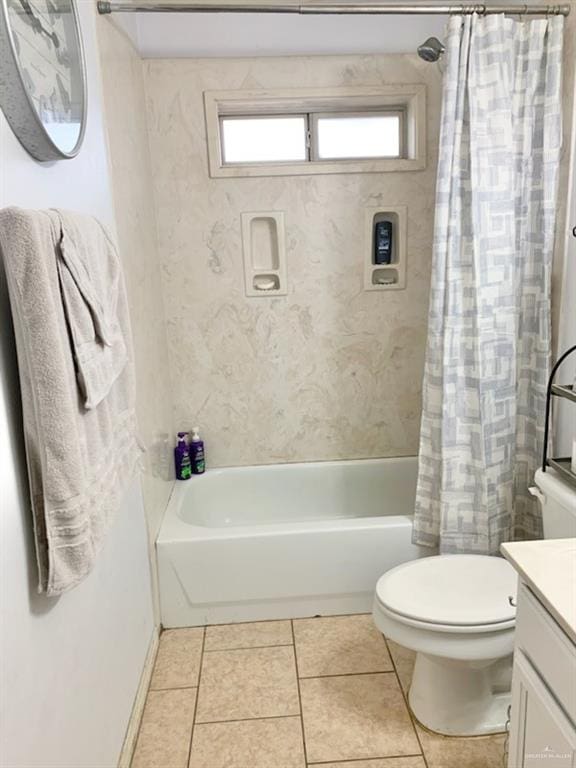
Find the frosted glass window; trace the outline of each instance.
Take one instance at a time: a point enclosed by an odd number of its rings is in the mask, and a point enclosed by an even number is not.
[[[307,160],[307,118],[301,115],[289,116],[233,118],[222,118],[221,124],[223,163],[247,163],[303,161]]]
[[[318,116],[316,120],[317,157],[319,160],[365,158],[399,157],[401,153],[401,120],[399,114],[379,115],[343,115]]]

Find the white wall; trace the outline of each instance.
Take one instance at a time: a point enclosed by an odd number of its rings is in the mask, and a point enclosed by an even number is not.
[[[115,13],[110,17],[129,34],[143,58],[290,56],[412,53],[429,36],[443,37],[448,15],[328,15],[257,13],[244,14],[220,13],[163,14],[148,13]],[[297,0],[260,0],[265,5],[298,5]],[[445,0],[427,0],[426,6],[445,6]],[[526,0],[508,0],[507,5],[523,6]],[[221,4],[222,0],[203,0],[207,4]],[[238,4],[242,0],[227,0],[227,4]],[[131,0],[136,4],[141,5],[143,0]],[[566,0],[574,4],[576,0]]]
[[[576,238],[571,232],[576,226],[576,130],[573,129],[571,151],[569,158],[571,172],[569,200],[565,237],[565,251],[563,271],[559,332],[558,356],[576,343]],[[556,419],[557,431],[557,443],[556,448],[559,456],[571,455],[572,441],[576,439],[576,405],[566,401],[559,401]],[[576,352],[562,366],[556,378],[559,383],[574,383],[576,379]],[[572,125],[576,128],[576,83],[574,83],[574,95]]]
[[[0,580],[1,620],[0,717],[1,728],[0,766],[31,768],[111,768],[116,765],[153,627],[145,522],[139,483],[133,483],[95,570],[80,587],[56,600],[36,594],[36,576],[21,426],[20,403],[15,351],[3,269],[0,265]],[[0,205],[31,207],[61,206],[91,213],[113,227],[113,209],[101,112],[100,77],[94,37],[95,21],[93,4],[79,3],[87,57],[89,88],[89,122],[84,147],[76,160],[40,165],[23,151],[0,112]]]
[[[412,53],[429,36],[435,35],[442,39],[447,16],[308,16],[273,14],[162,14],[136,14],[128,28],[123,16],[120,23],[131,35],[143,58],[279,56]],[[112,17],[116,20],[122,18],[119,14]]]
[[[553,274],[553,329],[557,331],[553,360],[557,359],[568,348],[576,343],[576,241],[571,231],[576,225],[576,0],[572,0],[573,9],[565,24],[563,70],[564,144],[561,157],[556,262]],[[572,440],[576,438],[576,406],[568,401],[553,397],[554,415],[554,454],[558,456],[569,456],[572,448]],[[557,383],[572,383],[576,374],[576,355],[572,355],[561,367],[556,377]]]

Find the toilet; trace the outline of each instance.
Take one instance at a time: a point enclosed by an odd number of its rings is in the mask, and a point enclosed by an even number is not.
[[[405,563],[385,573],[377,582],[373,607],[373,619],[379,630],[389,639],[417,652],[408,699],[411,709],[418,721],[432,731],[451,736],[482,735],[504,731],[509,703],[514,638],[517,573],[503,558],[478,555],[439,555]],[[563,482],[553,470],[538,470],[535,477],[536,487],[529,489],[541,504],[545,538],[576,537],[576,490]]]

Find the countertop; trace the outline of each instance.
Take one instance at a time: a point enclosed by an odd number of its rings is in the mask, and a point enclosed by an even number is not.
[[[568,538],[506,543],[501,546],[502,553],[518,572],[523,580],[535,594],[576,645],[576,538]]]

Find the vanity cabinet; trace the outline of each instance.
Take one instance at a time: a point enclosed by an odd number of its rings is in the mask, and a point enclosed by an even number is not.
[[[518,596],[517,623],[514,657],[510,727],[508,746],[508,768],[536,768],[546,766],[557,768],[576,768],[576,645],[532,592],[527,585],[521,582]]]

